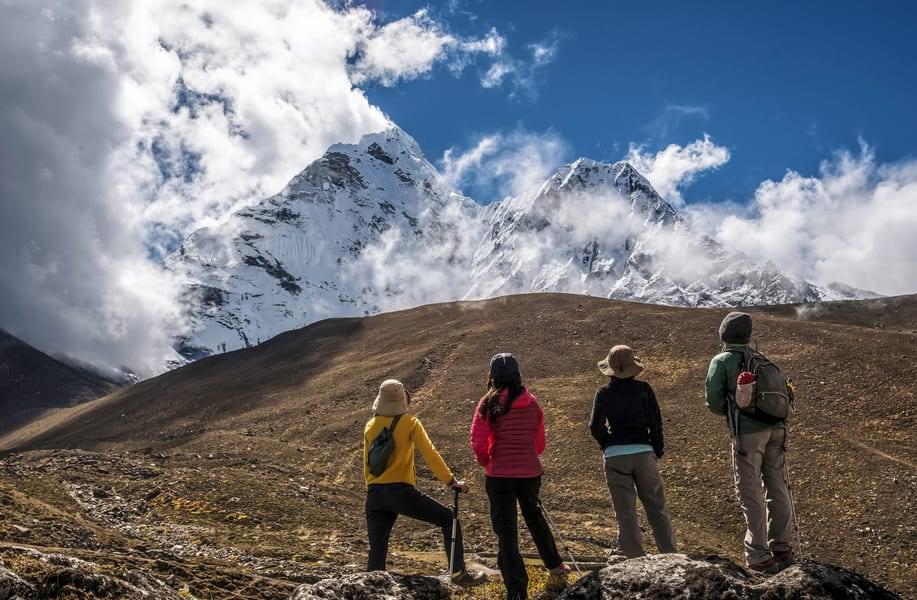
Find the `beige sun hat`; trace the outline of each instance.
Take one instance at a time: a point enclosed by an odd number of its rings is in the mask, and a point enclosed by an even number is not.
[[[383,382],[380,386],[379,392],[372,405],[372,409],[375,414],[382,416],[394,416],[406,414],[408,406],[408,396],[403,384],[399,381],[394,379],[390,379]]]
[[[635,356],[633,349],[625,345],[617,345],[611,348],[607,357],[598,363],[598,367],[601,372],[607,376],[622,379],[633,378],[644,370],[644,366],[638,357]]]

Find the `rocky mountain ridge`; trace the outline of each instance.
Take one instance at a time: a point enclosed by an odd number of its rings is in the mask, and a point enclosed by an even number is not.
[[[484,207],[453,190],[411,137],[397,127],[363,137],[357,144],[337,144],[295,176],[281,192],[233,215],[220,226],[195,230],[165,264],[183,279],[192,332],[178,339],[173,366],[213,354],[255,345],[275,335],[328,317],[359,316],[440,301],[484,298],[513,293],[558,291],[677,306],[734,306],[804,302],[865,297],[869,294],[842,284],[821,287],[780,270],[772,263],[729,252],[712,238],[694,233],[674,205],[667,203],[627,161],[607,164],[583,158],[561,167],[538,188]]]
[[[0,433],[5,433],[47,411],[71,406],[103,396],[119,388],[123,383],[110,380],[89,369],[66,363],[44,353],[0,328]]]

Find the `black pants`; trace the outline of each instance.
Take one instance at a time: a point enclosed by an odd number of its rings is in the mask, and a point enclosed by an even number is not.
[[[504,478],[486,477],[486,489],[490,502],[490,510],[492,525],[499,542],[498,555],[498,563],[509,600],[525,600],[527,596],[528,577],[518,543],[517,510],[517,502],[543,562],[547,568],[551,569],[560,565],[562,560],[548,525],[540,509],[538,496],[541,483],[541,476],[534,478]]]
[[[442,530],[443,540],[448,564],[451,545],[453,511],[419,491],[412,485],[403,483],[369,485],[366,502],[366,515],[369,543],[368,571],[385,570],[388,547],[391,532],[398,515],[403,515],[439,526]],[[456,571],[464,570],[464,559],[461,526],[457,527],[454,562]]]

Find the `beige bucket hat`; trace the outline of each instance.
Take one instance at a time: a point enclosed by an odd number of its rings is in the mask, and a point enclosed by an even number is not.
[[[380,386],[379,392],[372,405],[372,409],[375,414],[382,416],[395,416],[407,413],[409,401],[409,397],[403,385],[400,381],[394,379],[390,379],[383,382]]]
[[[601,372],[607,376],[622,379],[633,378],[644,370],[644,366],[638,357],[635,356],[633,349],[625,345],[615,345],[609,352],[606,358],[598,363],[598,367]]]

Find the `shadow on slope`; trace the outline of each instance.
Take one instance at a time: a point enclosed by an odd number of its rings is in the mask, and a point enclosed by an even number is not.
[[[118,389],[119,385],[87,370],[68,365],[44,353],[6,332],[0,328],[0,435],[20,427],[50,410],[69,407],[98,398]]]

